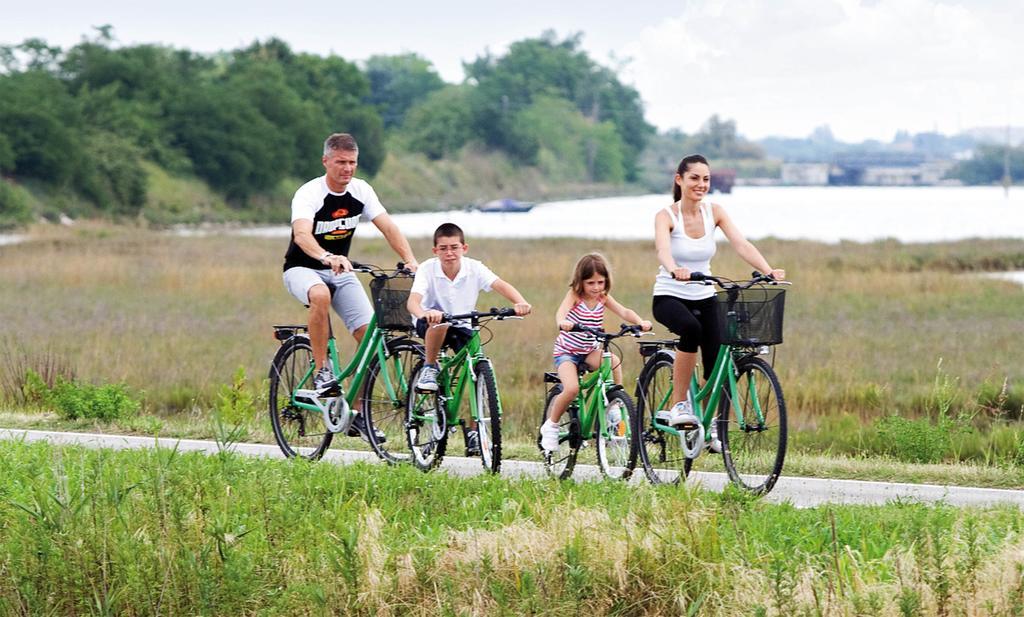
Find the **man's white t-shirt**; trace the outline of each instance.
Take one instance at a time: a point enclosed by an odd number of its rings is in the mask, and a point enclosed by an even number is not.
[[[416,272],[411,292],[422,294],[421,307],[425,310],[437,310],[451,314],[467,313],[475,309],[480,291],[490,291],[492,285],[499,277],[480,261],[470,258],[462,257],[460,269],[453,281],[442,270],[440,259],[435,257],[422,262]],[[457,324],[464,327],[468,322]]]
[[[298,220],[309,220],[313,222],[312,235],[324,250],[337,255],[348,255],[355,229],[360,221],[370,221],[387,212],[372,187],[361,179],[353,178],[342,193],[334,193],[328,188],[325,176],[321,176],[306,183],[297,190],[292,200],[291,213],[291,222]],[[285,259],[284,269],[301,266],[313,269],[324,269],[323,265],[300,249],[292,237]]]

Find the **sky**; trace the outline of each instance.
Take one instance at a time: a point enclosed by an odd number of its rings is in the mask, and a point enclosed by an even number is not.
[[[462,63],[488,53],[500,56],[512,43],[553,29],[560,38],[582,32],[582,47],[596,62],[614,69],[641,94],[648,121],[662,130],[677,128],[692,134],[713,114],[735,121],[740,134],[755,139],[771,136],[805,137],[824,124],[842,141],[891,140],[897,131],[954,133],[974,127],[1024,126],[1024,3],[1017,0],[683,0],[588,1],[524,0],[491,3],[486,0],[386,1],[354,3],[180,0],[157,3],[140,0],[53,1],[41,4],[0,0],[0,44],[16,44],[32,36],[68,48],[97,26],[111,24],[118,44],[159,43],[205,53],[233,49],[274,36],[286,41],[294,50],[361,61],[375,54],[416,53],[431,61],[446,82],[462,81]]]

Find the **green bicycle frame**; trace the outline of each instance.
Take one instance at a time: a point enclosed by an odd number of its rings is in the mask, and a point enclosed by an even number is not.
[[[332,335],[328,340],[328,359],[339,384],[350,377],[354,376],[344,396],[351,409],[373,357],[383,366],[388,356],[386,343],[387,332],[377,327],[377,318],[374,313],[367,327],[367,333],[359,344],[355,353],[347,365],[342,369],[335,339]],[[405,396],[398,393],[408,391],[404,370],[396,371],[400,382],[396,384],[392,383],[390,371],[381,371],[380,375],[383,379],[388,396],[395,400]],[[320,407],[296,397],[294,390],[291,395],[291,402],[294,406],[311,411],[320,412]],[[311,365],[299,384],[312,383],[314,367]]]
[[[701,421],[706,431],[709,431],[714,412],[717,408],[722,394],[723,385],[728,384],[728,391],[733,394],[730,398],[739,426],[747,426],[737,395],[736,366],[733,356],[733,350],[731,346],[723,344],[720,348],[711,375],[703,387],[699,386],[696,374],[692,376],[689,389],[694,408],[694,413]],[[752,405],[755,409],[757,424],[764,424],[764,415],[756,394],[756,383],[752,377],[748,382]],[[676,429],[655,421],[654,426],[659,430],[678,437],[682,433]],[[670,389],[654,409],[667,409],[671,394]],[[710,432],[706,438],[710,439]]]
[[[613,437],[609,434],[605,417],[607,406],[607,392],[616,385],[612,377],[611,352],[605,351],[602,355],[602,361],[597,370],[580,378],[580,387],[575,400],[579,410],[580,438],[586,440],[594,437],[594,426],[597,422],[603,435],[608,438]],[[626,422],[627,437],[631,429]]]
[[[476,384],[476,375],[472,369],[479,361],[490,361],[483,353],[478,330],[475,330],[466,345],[449,357],[440,356],[438,378],[439,398],[445,405],[445,413],[448,426],[454,426],[458,420],[458,412],[467,383]],[[476,396],[469,396],[470,408],[470,413],[473,420],[479,421],[480,413]],[[497,415],[501,416],[501,406],[499,393]],[[455,385],[453,390],[452,384],[454,380]]]

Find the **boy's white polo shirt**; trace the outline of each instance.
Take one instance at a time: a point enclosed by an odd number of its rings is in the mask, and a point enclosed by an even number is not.
[[[411,291],[422,295],[421,307],[425,310],[438,310],[452,314],[465,313],[475,310],[479,291],[491,291],[491,286],[499,277],[480,261],[465,257],[461,259],[460,269],[454,280],[449,279],[442,269],[439,259],[435,257],[422,262],[416,272]]]

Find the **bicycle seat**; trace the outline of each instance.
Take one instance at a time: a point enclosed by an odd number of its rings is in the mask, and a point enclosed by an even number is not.
[[[662,349],[675,347],[677,343],[677,339],[663,339],[659,340],[650,340],[638,342],[638,346],[642,357],[647,357]]]

